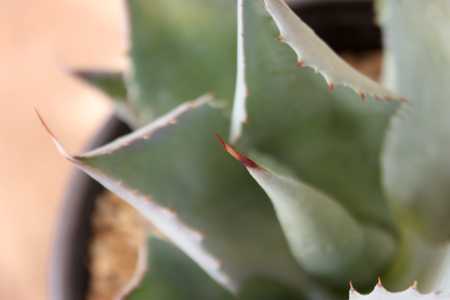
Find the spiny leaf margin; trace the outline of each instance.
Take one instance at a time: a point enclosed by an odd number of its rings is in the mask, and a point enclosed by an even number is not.
[[[402,97],[397,95],[359,72],[349,65],[341,58],[324,42],[291,10],[284,0],[264,0],[265,9],[272,18],[280,33],[279,41],[287,44],[297,55],[298,60],[296,64],[300,67],[310,67],[317,72],[321,74],[326,81],[330,91],[334,90],[336,86],[341,86],[353,89],[364,100],[368,95],[376,99],[393,100],[406,100]],[[243,1],[238,2],[237,22],[238,50],[238,68],[231,126],[230,135],[230,140],[233,144],[238,140],[242,133],[243,129],[243,125],[247,120],[247,116],[246,101],[251,90],[247,85],[245,77],[246,68],[245,45],[246,40],[244,33],[245,20],[243,10]]]
[[[264,0],[266,9],[275,22],[280,32],[280,41],[284,42],[290,46],[296,53],[298,57],[298,65],[310,67],[321,74],[325,78],[330,90],[334,89],[337,84],[351,88],[357,92],[361,97],[372,96],[377,99],[393,100],[396,99],[401,100],[402,98],[355,70],[342,59],[327,45],[288,7],[284,0]]]
[[[420,293],[417,289],[417,283],[415,283],[409,288],[403,291],[397,292],[390,292],[385,289],[379,280],[378,283],[372,291],[372,292],[366,295],[361,294],[354,289],[353,286],[350,286],[349,296],[349,300],[446,300],[450,298],[450,295],[443,294],[439,293],[434,293],[424,294]]]
[[[83,164],[83,159],[96,155],[110,153],[116,150],[129,145],[143,137],[148,138],[155,133],[161,128],[175,124],[178,117],[192,110],[205,105],[211,105],[213,99],[211,95],[206,95],[194,101],[183,103],[174,110],[163,116],[146,126],[123,138],[120,138],[107,146],[101,147],[82,156],[73,156],[68,153],[62,144],[53,133],[37,110],[35,110],[41,123],[50,136],[58,151],[63,157],[72,163],[78,168],[126,201],[137,210],[154,225],[154,227],[167,237],[170,241],[178,247],[190,257],[216,281],[231,292],[236,293],[239,285],[233,280],[222,270],[220,260],[212,255],[202,244],[203,237],[200,232],[183,223],[174,212],[169,209],[158,204],[151,199],[130,188],[123,183],[105,175],[101,171]]]

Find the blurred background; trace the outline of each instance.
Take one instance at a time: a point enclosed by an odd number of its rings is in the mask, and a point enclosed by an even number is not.
[[[0,0],[0,104],[0,299],[47,299],[47,283],[49,259],[61,197],[71,169],[69,165],[58,155],[34,114],[33,107],[38,109],[55,132],[71,151],[78,152],[110,113],[112,109],[107,99],[98,92],[69,76],[65,70],[72,67],[93,67],[105,69],[120,69],[125,66],[124,55],[126,50],[124,18],[120,0],[97,1],[87,0]]]

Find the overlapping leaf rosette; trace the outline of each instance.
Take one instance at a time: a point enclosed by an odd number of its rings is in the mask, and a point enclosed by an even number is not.
[[[349,282],[361,292],[374,286],[378,277],[390,289],[405,289],[418,279],[421,291],[446,290],[447,243],[450,237],[450,1],[394,0],[377,2],[378,17],[384,31],[384,87],[354,70],[336,54],[281,0],[127,0],[126,4],[129,20],[129,69],[122,75],[92,69],[76,74],[101,88],[117,101],[118,113],[136,130],[102,147],[78,156],[69,155],[53,136],[59,150],[72,163],[140,211],[159,232],[148,241],[148,271],[129,299],[347,299]],[[377,285],[372,294],[365,296],[351,289],[350,299],[448,299],[437,294],[423,295],[413,288],[393,295]]]

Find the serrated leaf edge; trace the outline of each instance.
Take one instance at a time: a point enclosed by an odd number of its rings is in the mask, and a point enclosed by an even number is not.
[[[195,100],[185,102],[166,114],[156,119],[151,123],[132,132],[124,137],[119,138],[112,142],[104,146],[96,148],[92,151],[87,152],[82,155],[82,158],[87,158],[95,156],[109,154],[142,139],[150,139],[158,130],[168,126],[176,124],[178,118],[182,115],[192,110],[205,105],[212,105],[214,98],[211,94],[206,94]]]
[[[415,282],[407,289],[403,291],[397,292],[390,292],[384,288],[382,284],[380,278],[377,284],[371,292],[367,294],[362,294],[357,291],[350,282],[349,296],[349,300],[413,300],[446,300],[450,299],[450,295],[437,292],[425,294],[420,293],[417,288],[417,282]]]
[[[327,83],[330,90],[332,90],[338,85],[351,88],[364,99],[367,96],[371,96],[376,99],[393,100],[405,100],[359,72],[349,65],[341,58],[308,27],[288,6],[284,0],[264,0],[266,9],[270,16],[272,17],[280,32],[279,40],[292,48],[297,55],[298,59],[297,65],[300,67],[310,67],[323,76]]]
[[[139,135],[149,138],[155,132],[159,129],[168,126],[174,125],[177,117],[193,109],[212,102],[212,97],[208,95],[191,102],[185,102],[174,110],[156,120],[150,124],[126,137],[117,140],[110,144],[90,152],[85,156],[73,156],[68,153],[62,144],[53,133],[37,110],[36,113],[40,121],[61,155],[75,166],[124,200],[136,209],[175,245],[194,261],[212,278],[222,286],[231,292],[236,293],[238,289],[238,284],[223,270],[220,260],[213,255],[204,247],[203,243],[204,237],[199,231],[189,226],[180,220],[175,212],[154,202],[151,198],[141,194],[127,186],[127,185],[104,174],[100,171],[84,164],[81,159],[99,155],[107,154],[126,146],[141,138]]]

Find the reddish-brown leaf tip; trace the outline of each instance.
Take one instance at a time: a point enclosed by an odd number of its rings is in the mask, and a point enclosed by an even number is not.
[[[55,136],[46,123],[36,107],[33,107],[34,110],[41,124],[49,135],[53,138],[55,137]]]
[[[365,101],[367,96],[364,92],[360,91],[358,91],[358,93],[362,100]]]
[[[215,135],[216,137],[223,146],[226,152],[228,153],[234,158],[242,163],[245,167],[249,168],[258,169],[263,169],[252,160],[246,156],[242,154],[233,148],[233,147],[226,143],[220,135],[216,133]]]
[[[41,115],[38,110],[34,107],[35,112],[41,124],[44,128],[47,133],[48,134],[55,145],[60,154],[69,161],[76,162],[76,160],[70,155],[67,152],[63,146],[59,141],[46,123]]]
[[[335,87],[333,83],[331,82],[329,83],[328,84],[328,89],[331,93],[335,88]]]

